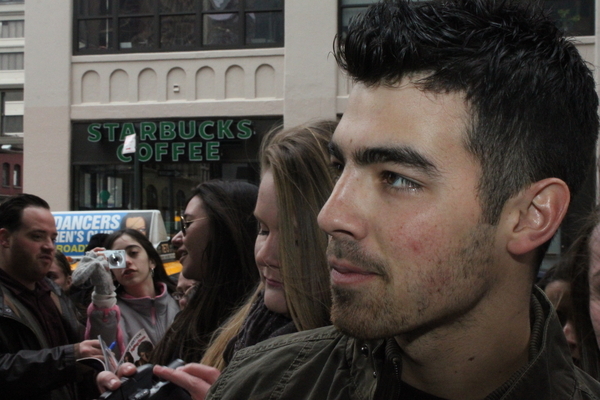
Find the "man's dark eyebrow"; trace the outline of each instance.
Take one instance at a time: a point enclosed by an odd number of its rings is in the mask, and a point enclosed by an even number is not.
[[[431,176],[435,176],[439,175],[439,171],[435,165],[421,154],[408,147],[375,147],[358,149],[354,153],[354,159],[357,164],[363,166],[371,164],[388,163],[400,164],[421,170]]]

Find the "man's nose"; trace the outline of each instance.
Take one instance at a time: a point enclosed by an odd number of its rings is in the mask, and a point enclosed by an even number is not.
[[[54,251],[55,247],[55,244],[52,238],[47,238],[44,242],[42,247],[43,247],[44,250],[49,251]]]
[[[330,197],[321,210],[318,216],[318,222],[320,227],[331,236],[342,235],[348,235],[352,237],[358,241],[366,235],[366,226],[365,209],[367,205],[366,186],[363,178],[360,173],[354,169],[346,168],[336,183]]]

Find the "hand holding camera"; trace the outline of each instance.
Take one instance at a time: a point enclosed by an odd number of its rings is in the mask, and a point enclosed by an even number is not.
[[[187,391],[171,382],[160,380],[153,373],[153,364],[146,364],[137,368],[137,372],[131,376],[121,378],[121,384],[119,388],[113,391],[107,391],[100,396],[100,400],[159,400],[163,399],[176,400],[190,400],[191,398]],[[179,359],[170,363],[167,367],[174,368],[184,365],[184,361]]]
[[[72,276],[73,280],[73,284],[78,285],[89,279],[94,288],[92,296],[92,302],[97,306],[103,308],[112,308],[116,303],[115,287],[113,283],[113,278],[110,269],[126,267],[126,254],[125,250],[106,250],[103,248],[95,248],[94,250],[86,253],[79,263]]]

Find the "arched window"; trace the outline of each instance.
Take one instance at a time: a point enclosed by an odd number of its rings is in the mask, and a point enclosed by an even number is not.
[[[10,164],[8,163],[3,163],[2,185],[2,186],[7,187],[10,185]]]
[[[13,166],[13,186],[16,187],[21,187],[21,166],[17,164]]]

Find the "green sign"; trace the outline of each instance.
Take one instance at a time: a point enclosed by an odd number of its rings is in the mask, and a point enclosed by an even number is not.
[[[88,142],[99,142],[104,140],[110,142],[123,142],[128,135],[136,134],[136,151],[141,162],[152,161],[171,161],[176,162],[184,157],[190,161],[220,161],[220,146],[223,141],[247,140],[257,133],[252,128],[252,121],[245,119],[237,121],[230,119],[218,119],[199,121],[191,120],[175,122],[171,121],[117,122],[92,123],[87,126]],[[123,143],[117,147],[117,156],[120,161],[127,162],[132,160],[132,154],[122,154]]]

